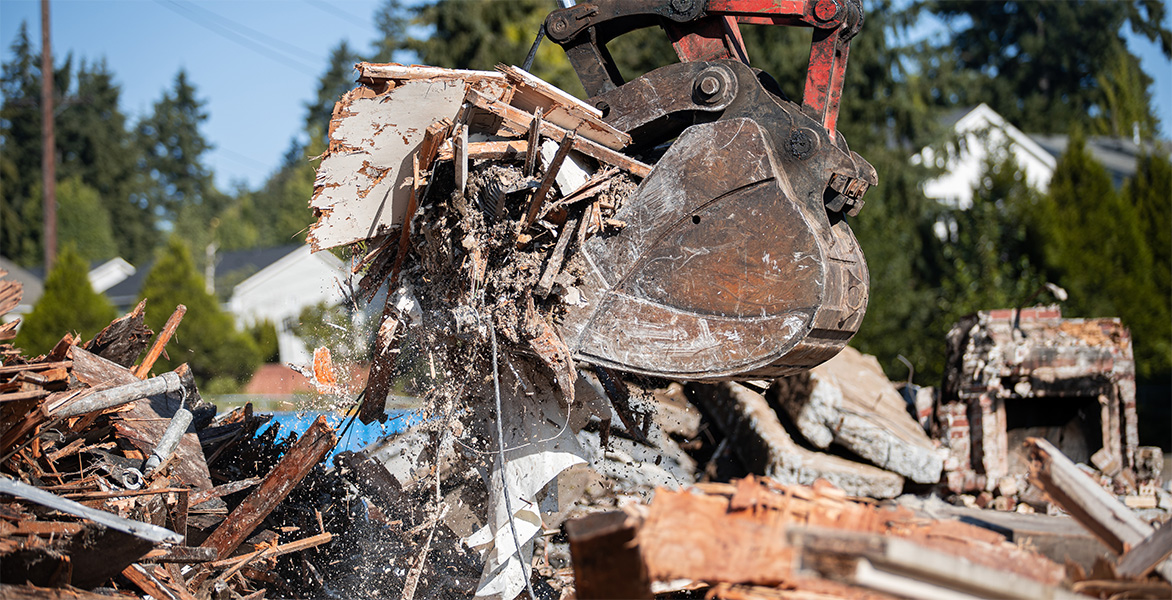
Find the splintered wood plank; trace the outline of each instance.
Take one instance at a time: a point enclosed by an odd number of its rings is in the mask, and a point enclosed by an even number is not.
[[[1122,577],[1137,578],[1144,576],[1150,572],[1172,555],[1172,525],[1166,523],[1142,541],[1135,545],[1120,558],[1116,566],[1116,573]]]
[[[66,360],[64,361],[58,361],[6,366],[0,367],[0,375],[7,375],[16,373],[29,371],[33,372],[40,371],[49,370],[57,368],[72,368],[73,364],[73,360]]]
[[[532,198],[525,217],[522,222],[522,229],[534,222],[540,213],[546,198],[555,181],[558,172],[573,146],[577,136],[577,131],[571,131],[563,138],[546,171],[538,188]]]
[[[359,71],[359,81],[382,79],[400,81],[423,80],[457,80],[471,82],[498,82],[503,85],[506,79],[504,74],[492,71],[450,69],[439,67],[416,65],[405,65],[392,63],[384,64],[361,62],[354,67]]]
[[[1124,554],[1131,548],[1143,542],[1153,531],[1151,527],[1084,473],[1068,458],[1048,441],[1040,438],[1028,438],[1024,445],[1029,458],[1030,481],[1044,491],[1049,498],[1117,554]],[[1172,581],[1172,562],[1166,560],[1154,568],[1166,579]]]
[[[23,294],[23,284],[17,281],[7,280],[2,280],[0,283],[0,315],[7,313],[19,304]],[[7,275],[6,271],[0,270],[0,277]]]
[[[467,143],[467,158],[477,160],[491,159],[496,160],[519,160],[525,157],[529,149],[529,144],[523,140],[503,140],[505,141],[471,142]],[[435,159],[441,161],[454,159],[454,146],[440,146]]]
[[[631,136],[603,121],[601,111],[568,94],[562,90],[517,67],[498,65],[497,69],[503,73],[516,90],[509,104],[530,113],[534,113],[538,109],[543,110],[543,119],[565,129],[578,129],[581,136],[614,150],[622,149],[631,143]]]
[[[468,102],[478,108],[492,113],[500,117],[507,128],[517,132],[518,136],[527,135],[534,116],[530,113],[479,93],[471,89],[467,97]],[[575,140],[573,149],[602,162],[619,167],[640,178],[645,178],[653,167],[583,137]],[[541,135],[559,142],[568,134],[568,130],[548,122],[543,118],[539,127]]]
[[[143,350],[147,347],[152,332],[144,323],[145,308],[147,300],[144,299],[129,313],[113,321],[83,346],[87,350],[121,365],[128,367],[134,363]]]
[[[584,600],[611,598],[652,599],[649,579],[638,548],[635,544],[636,522],[623,512],[615,511],[593,514],[567,522],[565,527],[569,538],[575,578],[576,596]]]
[[[140,365],[134,369],[134,375],[140,379],[145,379],[149,373],[151,368],[163,351],[166,344],[175,333],[187,310],[185,305],[180,304],[176,306],[175,310],[165,323],[163,330],[159,333],[146,357]]]
[[[328,425],[324,416],[319,416],[257,487],[217,528],[201,546],[217,549],[217,559],[223,559],[230,555],[275,508],[279,505],[310,471],[313,467],[321,461],[338,440],[334,429]]]

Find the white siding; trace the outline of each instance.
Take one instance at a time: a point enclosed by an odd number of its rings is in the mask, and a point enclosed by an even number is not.
[[[923,162],[943,167],[945,171],[941,176],[924,183],[925,195],[961,209],[968,209],[972,204],[972,192],[982,174],[983,162],[992,149],[1008,147],[1023,170],[1030,185],[1041,192],[1046,191],[1056,164],[1055,159],[1041,147],[987,106],[981,104],[963,117],[953,127],[958,135],[960,148],[947,156],[939,156],[930,148],[926,148],[912,160],[916,163]]]
[[[313,359],[301,340],[292,333],[291,328],[304,308],[324,301],[330,304],[337,304],[343,299],[339,282],[347,276],[342,262],[328,252],[311,253],[309,246],[302,246],[236,286],[227,305],[241,328],[268,319],[277,327],[280,361],[306,365]]]

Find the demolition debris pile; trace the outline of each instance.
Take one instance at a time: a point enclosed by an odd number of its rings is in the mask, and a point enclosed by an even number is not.
[[[157,599],[297,597],[320,597],[328,587],[332,595],[369,594],[361,579],[349,571],[330,576],[338,563],[353,565],[385,564],[395,547],[364,557],[367,547],[378,546],[379,530],[368,527],[356,491],[337,470],[326,471],[320,463],[339,438],[322,417],[299,436],[281,438],[277,423],[256,434],[272,417],[253,414],[251,405],[222,414],[201,399],[186,365],[154,377],[150,369],[185,314],[181,305],[158,337],[143,325],[145,302],[85,342],[68,333],[44,356],[26,357],[8,343],[0,344],[4,359],[0,380],[0,597],[89,598],[150,596]],[[0,316],[20,300],[20,284],[0,279]],[[7,327],[0,340],[12,339]]]
[[[362,85],[337,104],[312,203],[319,218],[309,237],[320,248],[349,244],[358,251],[359,292],[371,299],[383,285],[389,288],[360,416],[379,419],[392,382],[403,382],[426,400],[426,423],[360,454],[376,465],[386,503],[401,507],[407,497],[429,499],[413,542],[419,550],[404,587],[406,594],[473,593],[485,597],[514,597],[532,584],[583,597],[645,597],[654,592],[700,588],[722,597],[755,597],[743,584],[863,595],[861,588],[903,596],[925,578],[946,589],[1001,595],[1005,589],[978,587],[984,570],[950,578],[939,575],[966,561],[1017,573],[1004,587],[1060,597],[1074,581],[1109,581],[1117,589],[1164,589],[1164,582],[1119,581],[1101,566],[1129,548],[1103,536],[1094,516],[1081,520],[1106,545],[1104,549],[1070,520],[1046,524],[1093,550],[1081,553],[1083,574],[1067,577],[1040,556],[926,543],[936,536],[999,540],[1030,527],[989,518],[997,534],[955,533],[960,514],[930,503],[916,507],[920,519],[937,514],[951,534],[926,533],[889,552],[866,536],[846,541],[786,530],[791,526],[832,524],[849,504],[843,497],[894,498],[909,491],[927,492],[947,474],[956,503],[1031,512],[1088,511],[1029,473],[1025,458],[999,471],[972,462],[983,453],[1008,455],[1030,437],[1050,438],[1082,411],[1034,422],[1025,410],[1007,422],[1004,408],[1040,396],[1099,394],[1104,416],[1099,443],[1103,469],[1134,483],[1120,493],[1168,505],[1157,470],[1135,480],[1137,449],[1117,408],[1135,405],[1129,342],[1110,331],[1118,322],[1053,321],[1042,325],[1063,331],[1082,328],[1083,336],[1048,335],[1023,313],[1003,341],[1003,315],[983,316],[990,333],[966,322],[962,334],[981,341],[952,359],[979,365],[986,381],[1002,386],[972,395],[981,376],[962,372],[962,394],[938,403],[931,389],[892,386],[875,360],[849,349],[809,373],[776,380],[680,385],[575,362],[562,338],[569,306],[597,301],[584,279],[583,246],[625,228],[623,205],[650,167],[618,150],[629,142],[593,109],[515,68],[501,66],[496,73],[358,64]],[[644,534],[659,502],[671,502],[668,490],[746,476],[754,472],[788,485],[768,492],[786,497],[813,493],[814,505],[840,501],[823,519],[802,520],[798,505],[759,515],[758,507],[721,487],[727,525],[686,503],[671,507],[673,533]],[[777,566],[720,572],[699,566],[758,552],[761,532],[750,517],[772,524]],[[479,584],[467,589],[467,573],[429,555],[441,535],[474,552],[461,557],[460,569],[480,562]],[[824,559],[800,560],[802,576],[788,576],[796,558],[840,547],[857,568],[818,570]],[[954,554],[929,574],[883,557],[903,552]],[[851,574],[882,563],[905,578],[888,589]],[[695,561],[656,558],[658,535],[701,558]],[[872,526],[846,524],[847,533],[875,536],[900,529],[877,515]],[[959,414],[984,421],[971,434],[998,446],[969,445]],[[1107,354],[1088,370],[1065,366],[1087,354]],[[1046,554],[1060,565],[1077,553],[1059,543]],[[1053,386],[1012,384],[1013,377],[1047,379]],[[973,361],[980,350],[1005,359]],[[1090,478],[1065,484],[1098,489]],[[752,531],[738,538],[738,522]]]

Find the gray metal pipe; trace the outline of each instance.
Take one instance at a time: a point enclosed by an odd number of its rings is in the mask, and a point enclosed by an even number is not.
[[[181,407],[174,415],[160,440],[147,460],[144,467],[144,474],[150,474],[175,451],[182,437],[186,432],[193,419],[193,414],[185,407]]]
[[[96,392],[59,408],[49,416],[56,417],[72,417],[118,406],[137,400],[151,396],[179,391],[187,387],[193,387],[194,383],[189,371],[184,376],[172,371],[159,376]]]

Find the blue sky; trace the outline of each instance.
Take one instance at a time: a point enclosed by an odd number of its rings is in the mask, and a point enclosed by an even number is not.
[[[202,132],[215,146],[206,159],[223,190],[240,181],[255,189],[280,164],[291,138],[301,129],[305,103],[314,96],[317,78],[325,70],[330,50],[344,39],[361,54],[369,51],[378,35],[371,18],[382,1],[378,0],[198,0],[53,0],[51,19],[54,55],[60,60],[71,50],[76,60],[106,60],[122,89],[122,108],[133,121],[147,112],[171,84],[179,68],[185,68],[210,114]],[[1151,42],[1131,36],[1132,49],[1141,56],[1145,70],[1156,79],[1155,100],[1165,138],[1172,127],[1172,65]],[[39,0],[0,0],[0,46],[4,59],[22,21],[26,21],[39,48]]]

